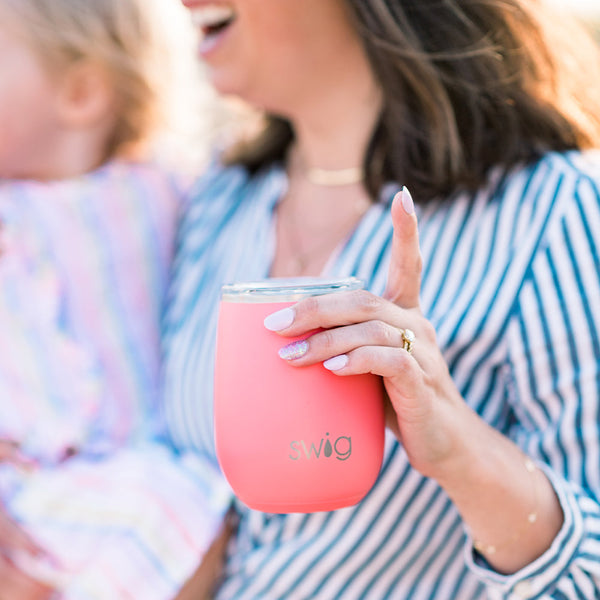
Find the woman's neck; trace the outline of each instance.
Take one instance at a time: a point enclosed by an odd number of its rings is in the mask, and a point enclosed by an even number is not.
[[[293,121],[295,141],[288,154],[286,165],[289,183],[286,195],[282,198],[277,210],[277,247],[271,270],[271,276],[316,275],[320,273],[334,251],[351,232],[370,205],[370,199],[361,176],[344,183],[335,183],[341,171],[360,172],[368,143],[380,112],[379,90],[372,88],[361,95],[355,94],[342,103],[341,99],[321,98],[318,106],[314,106]],[[316,183],[310,176],[311,169],[320,168],[331,175],[331,184]]]
[[[367,148],[380,114],[383,102],[382,93],[362,48],[357,44],[344,56],[338,56],[328,70],[324,67],[318,69],[289,102],[285,114],[294,128],[294,141],[287,158],[286,167],[289,183],[286,195],[280,201],[277,212],[277,246],[270,275],[318,275],[335,250],[354,228],[370,205],[370,198],[360,174]],[[311,169],[320,169],[325,172],[325,185],[310,177]],[[339,183],[340,171],[359,174]],[[330,85],[333,77],[336,85]]]
[[[365,153],[381,111],[381,91],[371,78],[359,85],[346,88],[341,86],[328,95],[319,97],[318,101],[298,112],[292,119],[295,135],[294,152],[298,165],[306,169],[312,168],[336,170],[362,166]]]

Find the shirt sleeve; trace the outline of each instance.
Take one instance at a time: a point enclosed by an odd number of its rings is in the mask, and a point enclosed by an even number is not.
[[[540,599],[590,599],[600,597],[600,187],[599,181],[582,175],[567,197],[558,202],[557,213],[549,221],[546,236],[534,255],[515,304],[507,330],[508,358],[504,373],[508,399],[514,412],[515,424],[510,435],[522,449],[536,461],[553,485],[564,514],[564,524],[547,552],[515,574],[503,575],[496,572],[473,550],[470,539],[465,558],[469,567],[487,587],[489,598],[499,600]]]

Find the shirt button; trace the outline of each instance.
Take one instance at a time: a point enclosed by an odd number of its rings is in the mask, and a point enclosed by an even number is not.
[[[526,580],[517,583],[514,587],[514,594],[519,598],[524,600],[530,598],[533,594],[533,587],[530,581]]]

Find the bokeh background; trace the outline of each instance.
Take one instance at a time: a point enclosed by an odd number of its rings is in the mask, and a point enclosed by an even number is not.
[[[594,32],[596,39],[600,42],[600,0],[547,0],[560,6],[565,9],[573,12]]]

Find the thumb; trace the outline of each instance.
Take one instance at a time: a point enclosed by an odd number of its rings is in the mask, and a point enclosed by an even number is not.
[[[392,202],[391,211],[393,230],[392,248],[386,290],[384,296],[387,299],[404,308],[414,308],[419,306],[419,298],[421,279],[422,260],[420,252],[417,221],[411,194],[407,188],[403,187],[401,191],[396,194]]]

